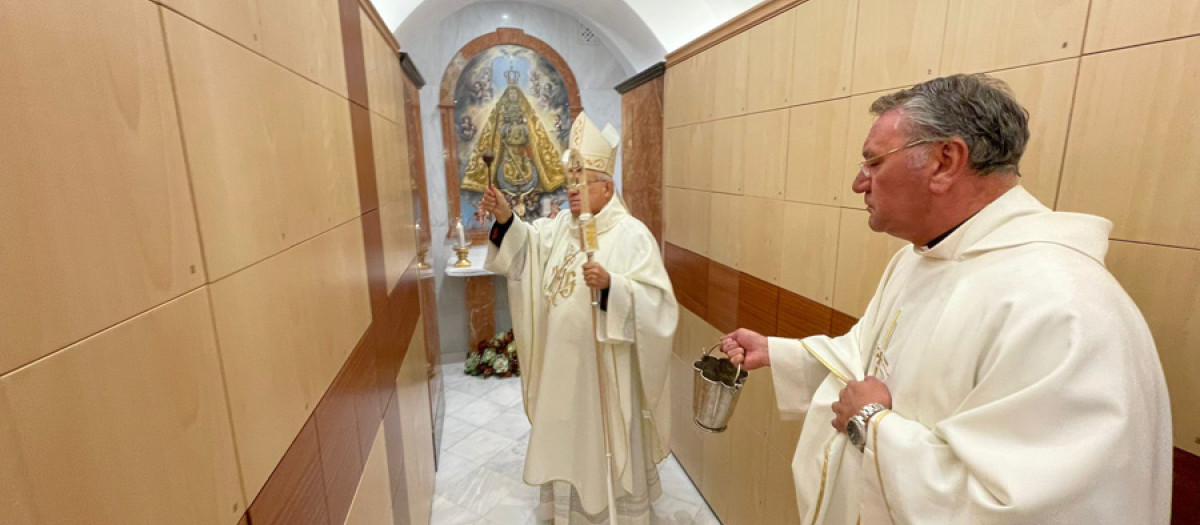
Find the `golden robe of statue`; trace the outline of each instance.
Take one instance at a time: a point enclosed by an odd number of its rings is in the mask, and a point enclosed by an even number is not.
[[[520,193],[536,190],[540,192],[553,192],[565,183],[565,175],[559,159],[560,153],[557,144],[550,138],[527,99],[512,79],[508,85],[487,120],[467,164],[461,186],[466,191],[483,192],[495,178],[498,171],[503,175],[505,185],[498,184],[505,193],[515,193],[510,188],[524,188]],[[481,158],[486,151],[494,152],[495,158],[489,170]],[[526,188],[533,180],[535,170],[538,178],[536,186]]]

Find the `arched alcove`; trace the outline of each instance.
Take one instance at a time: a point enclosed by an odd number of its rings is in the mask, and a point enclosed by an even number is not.
[[[582,110],[579,88],[574,74],[561,55],[543,40],[526,34],[523,30],[514,28],[499,28],[494,32],[479,36],[462,47],[451,59],[442,76],[438,101],[443,140],[448,221],[451,225],[461,215],[462,205],[460,198],[460,173],[463,162],[458,148],[459,144],[455,94],[461,75],[475,57],[495,47],[509,45],[527,48],[548,62],[561,78],[566,93],[569,116],[568,125]],[[469,228],[472,238],[481,237],[485,234],[481,228]]]

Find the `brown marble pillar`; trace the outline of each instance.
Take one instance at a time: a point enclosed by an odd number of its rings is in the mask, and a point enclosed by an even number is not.
[[[467,277],[466,288],[468,315],[468,322],[469,344],[472,348],[482,340],[489,339],[495,334],[494,309],[495,300],[492,276],[477,276],[475,277]]]
[[[661,245],[663,238],[663,153],[664,136],[663,103],[665,66],[660,63],[615,87],[622,95],[622,195],[632,215],[640,220],[649,228]]]

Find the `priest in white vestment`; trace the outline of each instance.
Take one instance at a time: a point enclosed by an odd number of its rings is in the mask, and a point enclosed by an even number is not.
[[[527,223],[514,216],[503,196],[492,186],[484,196],[480,207],[495,216],[485,268],[508,278],[510,307],[522,373],[524,407],[532,425],[524,473],[525,482],[543,488],[537,518],[556,523],[650,523],[652,502],[661,494],[655,465],[667,456],[669,443],[668,361],[678,314],[677,304],[655,239],[643,223],[631,216],[614,190],[612,175],[619,138],[609,126],[602,133],[582,113],[571,128],[570,147],[581,157],[582,165],[576,174],[581,184],[587,184],[600,247],[590,264],[580,246],[578,217],[582,206],[579,187],[569,189],[571,212]],[[598,348],[603,357],[615,478],[617,518],[610,521],[601,403],[596,354]],[[593,327],[592,291],[599,293],[598,326]]]
[[[1168,524],[1170,510],[1172,437],[1167,392],[1154,343],[1140,311],[1104,266],[1111,222],[1095,216],[1051,211],[1018,185],[1017,166],[1028,138],[1027,115],[1002,82],[983,75],[938,78],[881,98],[870,109],[878,116],[864,144],[864,161],[853,188],[864,195],[871,228],[912,242],[893,256],[862,319],[843,337],[770,338],[742,329],[723,337],[723,350],[748,369],[772,365],[778,406],[784,416],[806,417],[791,465],[803,524]]]

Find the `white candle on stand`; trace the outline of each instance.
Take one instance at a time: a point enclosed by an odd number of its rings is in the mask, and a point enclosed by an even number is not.
[[[456,231],[458,239],[459,244],[458,245],[463,247],[467,246],[465,235],[462,223],[460,217],[456,223]]]

